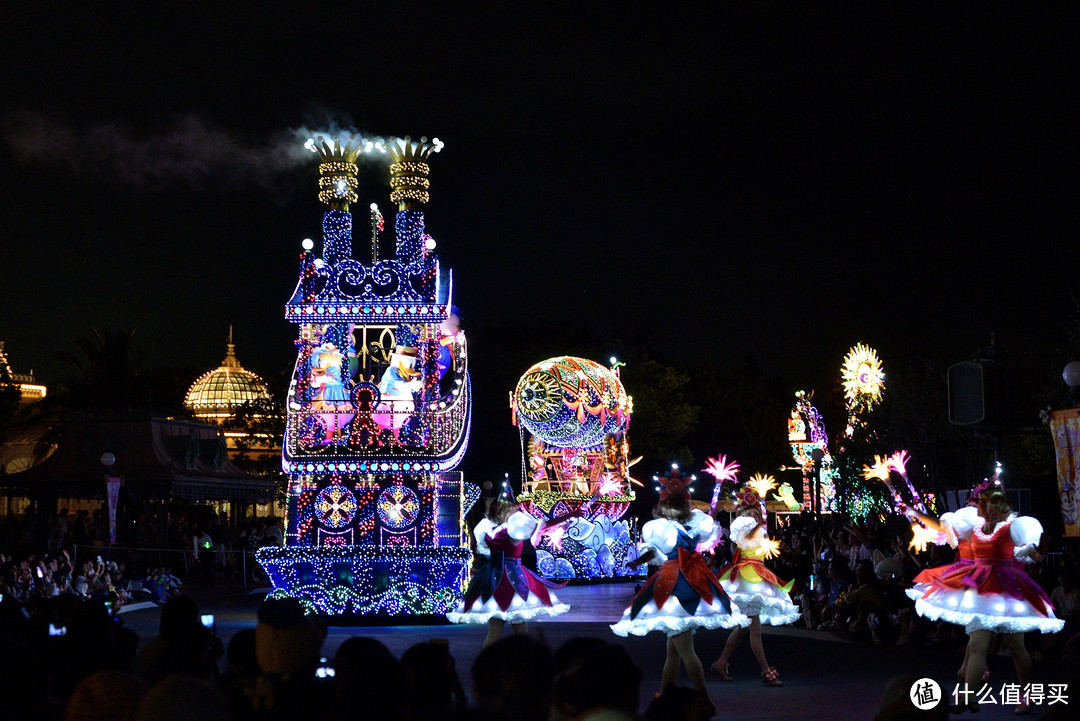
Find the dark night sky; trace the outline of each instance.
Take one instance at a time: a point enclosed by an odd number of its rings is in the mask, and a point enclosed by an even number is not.
[[[877,346],[886,366],[913,356],[962,361],[996,333],[1002,348],[1051,345],[1071,311],[1077,237],[1077,78],[1071,68],[1077,34],[1076,18],[1017,5],[914,12],[903,3],[861,3],[797,10],[758,4],[697,14],[658,10],[524,8],[433,13],[412,2],[320,13],[271,3],[241,13],[177,3],[136,16],[104,16],[97,5],[8,17],[0,31],[0,218],[3,234],[0,334],[14,367],[53,382],[65,371],[53,356],[90,328],[135,328],[144,342],[156,341],[153,362],[210,369],[220,361],[231,322],[241,363],[270,379],[292,365],[295,331],[281,316],[295,282],[299,241],[320,231],[315,161],[292,166],[277,147],[288,130],[337,120],[373,134],[439,136],[447,146],[433,161],[428,223],[443,263],[454,268],[457,299],[471,328],[584,321],[601,343],[650,335],[662,345],[720,361],[753,358],[799,387],[823,386],[856,340]],[[391,216],[384,180],[372,170],[359,208],[374,200]],[[366,213],[357,217],[356,253],[365,254]],[[473,338],[476,346],[497,347],[498,338]]]

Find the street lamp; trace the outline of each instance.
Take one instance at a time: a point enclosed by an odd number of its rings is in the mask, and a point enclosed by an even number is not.
[[[1080,386],[1080,361],[1072,361],[1065,366],[1062,374],[1064,382],[1072,389]]]
[[[813,513],[816,517],[820,509],[820,482],[821,466],[825,455],[823,449],[816,447],[811,450],[810,455],[813,461],[814,467],[814,477],[812,489],[812,509]]]

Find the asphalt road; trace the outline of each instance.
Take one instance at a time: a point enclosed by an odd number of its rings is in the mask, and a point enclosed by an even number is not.
[[[779,688],[765,687],[759,679],[759,670],[746,640],[738,649],[729,668],[736,681],[726,683],[711,675],[708,686],[720,719],[761,720],[790,719],[821,720],[872,719],[888,680],[899,674],[911,674],[936,680],[946,695],[951,694],[962,651],[919,646],[879,647],[850,642],[827,632],[790,627],[765,628],[764,647],[770,663],[777,667],[786,686]],[[665,653],[665,638],[659,633],[625,639],[613,635],[606,624],[616,621],[634,593],[632,583],[567,587],[558,592],[560,600],[571,604],[572,611],[558,618],[530,623],[530,630],[554,648],[574,637],[596,636],[624,646],[643,671],[641,710],[647,706],[658,686]],[[378,638],[398,656],[415,643],[435,638],[448,639],[466,690],[471,688],[471,668],[486,633],[486,627],[448,624],[419,626],[331,626],[323,649],[329,659],[344,640],[357,634]],[[213,590],[190,589],[188,593],[199,602],[202,613],[214,613],[218,633],[226,643],[235,631],[255,627],[255,615],[263,594],[246,592],[240,587],[219,587]],[[1051,710],[1073,712],[1061,718],[1079,718],[1080,690],[1077,666],[1047,661],[1036,665],[1035,682],[1069,684],[1065,691],[1069,706],[1041,704],[1033,717]],[[146,640],[156,636],[159,611],[155,608],[123,613],[124,623]],[[989,658],[991,690],[1000,699],[1001,684],[1017,682],[1011,659],[1003,655]],[[696,649],[706,666],[717,658],[728,632],[709,631],[696,634]],[[977,718],[981,721],[1014,718],[1012,706],[984,705]]]

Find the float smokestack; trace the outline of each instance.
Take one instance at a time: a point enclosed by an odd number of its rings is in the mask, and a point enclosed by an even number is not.
[[[404,139],[391,142],[388,148],[393,160],[390,170],[391,201],[398,204],[399,210],[414,210],[427,203],[430,197],[428,190],[430,184],[428,177],[430,169],[427,160],[432,153],[439,152],[443,146],[443,142],[436,138],[429,141],[426,137],[422,137],[419,142],[413,142],[408,135]]]

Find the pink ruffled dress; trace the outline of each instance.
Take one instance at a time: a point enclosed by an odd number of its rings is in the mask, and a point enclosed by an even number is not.
[[[958,541],[971,540],[972,562],[959,562],[919,575],[917,584],[906,592],[916,601],[916,612],[932,620],[940,619],[965,626],[966,631],[988,630],[998,633],[1037,631],[1052,633],[1062,630],[1065,621],[1055,618],[1048,596],[1025,571],[1022,560],[1032,553],[1042,534],[1041,524],[1035,518],[1011,516],[997,524],[989,534],[983,533],[981,519],[976,524],[962,516],[951,520],[950,525]]]

